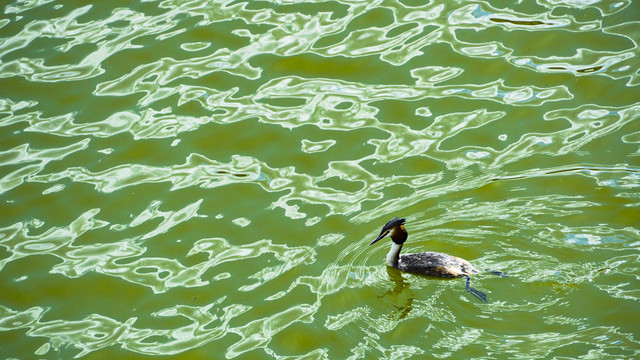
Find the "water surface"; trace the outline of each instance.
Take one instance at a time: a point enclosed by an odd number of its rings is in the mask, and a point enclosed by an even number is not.
[[[85,359],[157,357],[183,359],[406,359],[410,358],[499,359],[636,358],[640,357],[640,134],[639,5],[628,0],[452,1],[121,1],[95,2],[24,0],[3,5],[0,20],[0,278],[0,350],[4,358]],[[507,279],[484,273],[474,277],[472,285],[488,295],[486,305],[464,291],[464,280],[435,280],[397,272],[383,265],[389,242],[367,246],[393,216],[407,217],[408,251],[439,251],[466,258],[479,268],[507,272]]]

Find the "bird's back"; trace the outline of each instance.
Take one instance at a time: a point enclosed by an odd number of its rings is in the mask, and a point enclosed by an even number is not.
[[[399,259],[398,268],[403,271],[422,275],[446,278],[450,278],[461,277],[474,274],[479,272],[469,262],[461,258],[437,252],[421,252],[423,253],[402,254]]]

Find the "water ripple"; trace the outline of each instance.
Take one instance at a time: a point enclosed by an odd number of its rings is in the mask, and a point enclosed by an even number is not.
[[[227,358],[325,359],[334,358],[517,358],[637,358],[640,346],[637,334],[640,230],[640,168],[638,6],[628,0],[542,0],[502,4],[479,1],[262,1],[157,0],[88,4],[34,0],[3,4],[0,19],[0,202],[0,281],[7,290],[0,297],[0,331],[17,341],[0,343],[6,358],[111,357],[222,354]],[[481,304],[464,292],[464,280],[437,281],[398,272],[382,263],[388,244],[367,246],[390,217],[405,216],[410,236],[406,251],[441,251],[469,259],[477,268],[507,272],[507,279],[481,273],[474,277],[474,287],[486,292],[490,302]]]

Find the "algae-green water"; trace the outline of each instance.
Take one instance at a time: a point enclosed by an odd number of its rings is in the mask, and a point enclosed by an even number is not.
[[[0,5],[0,353],[2,359],[639,359],[640,347],[640,5],[630,0],[422,1],[412,0],[260,1],[196,0],[82,1],[10,0]],[[394,216],[406,218],[409,237],[403,252],[438,251],[465,258],[483,272],[472,277],[472,286],[488,295],[486,304],[465,291],[464,279],[439,280],[401,273],[383,264],[390,240],[368,245]],[[504,271],[509,277],[498,277],[484,270]]]

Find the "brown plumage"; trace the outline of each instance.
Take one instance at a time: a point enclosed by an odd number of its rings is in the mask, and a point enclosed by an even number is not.
[[[461,258],[437,252],[423,252],[410,254],[400,255],[399,263],[397,268],[403,271],[422,275],[446,278],[451,278],[462,277],[474,274],[479,272],[469,262]]]

